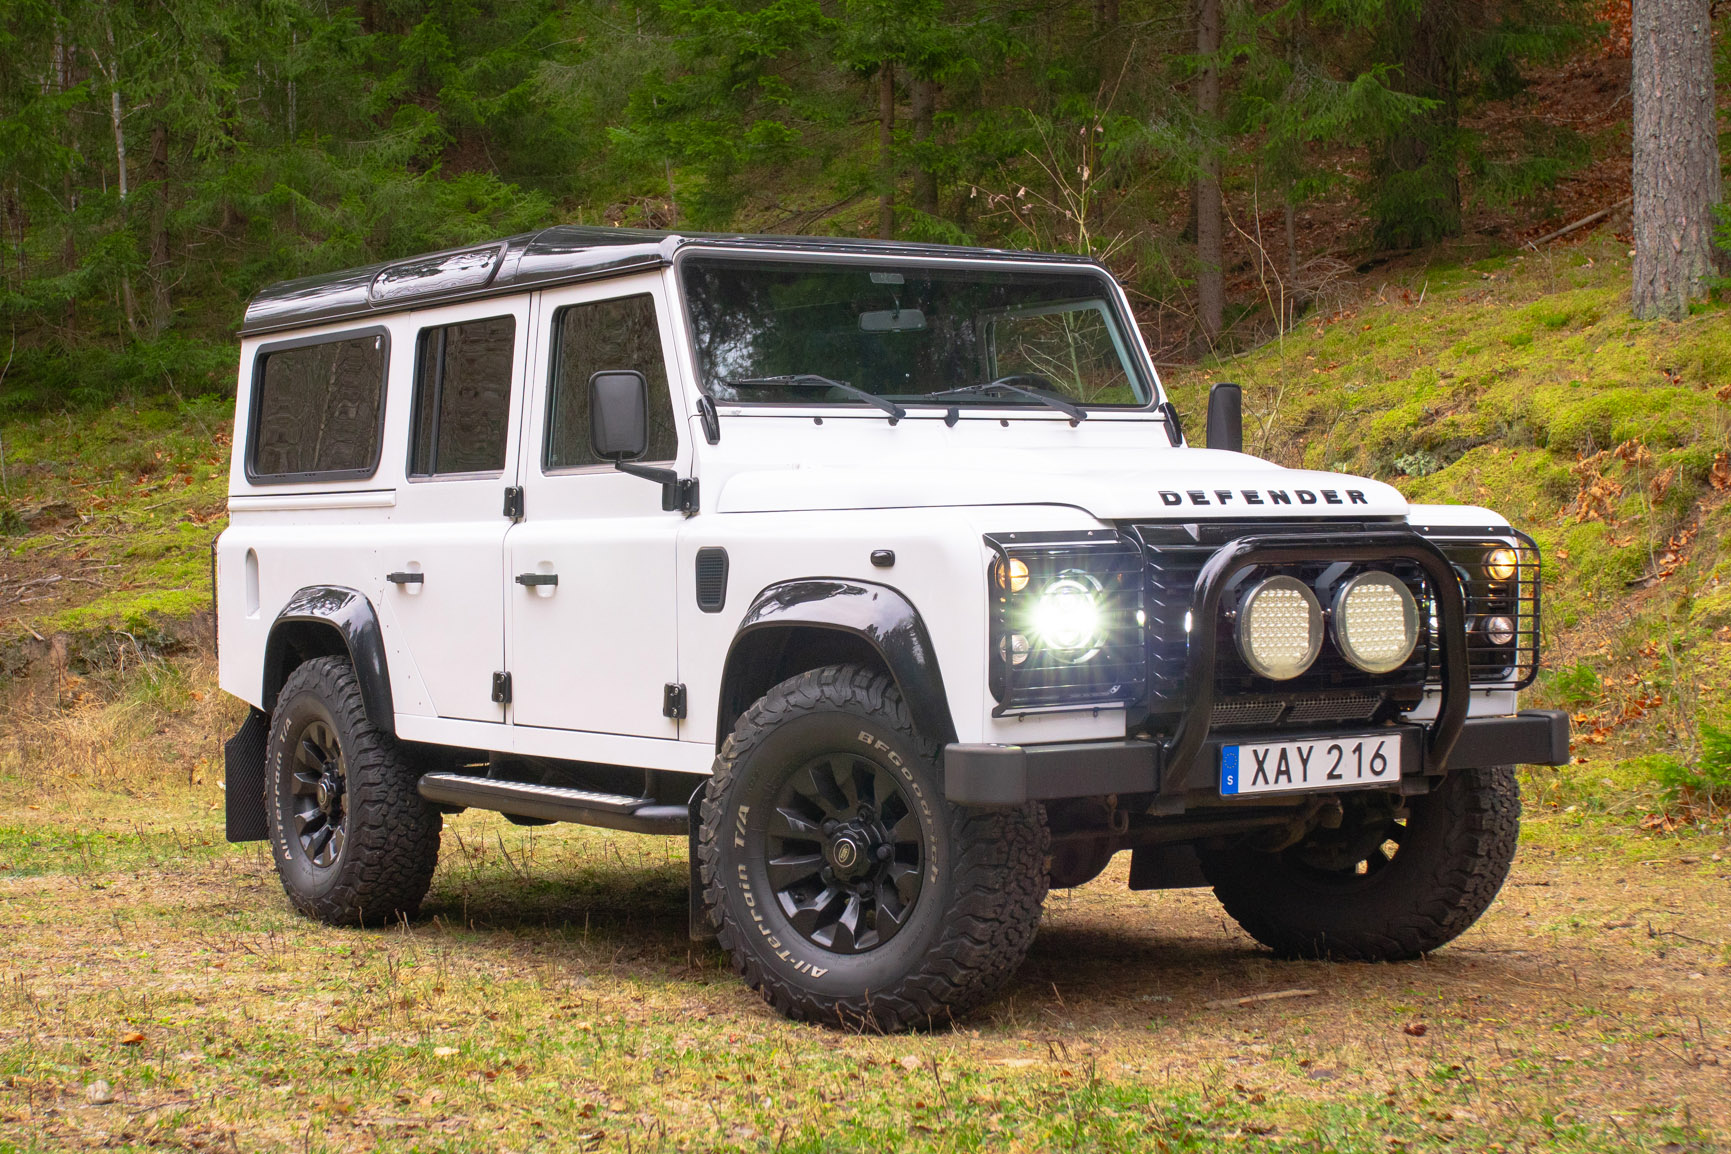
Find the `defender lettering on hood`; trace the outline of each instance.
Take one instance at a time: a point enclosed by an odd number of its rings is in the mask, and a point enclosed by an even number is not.
[[[1248,506],[1281,505],[1315,505],[1319,503],[1330,505],[1366,505],[1370,504],[1363,490],[1307,489],[1217,489],[1209,490],[1189,489],[1182,493],[1166,490],[1159,491],[1160,500],[1167,506],[1179,506],[1185,504],[1185,497],[1193,505],[1228,505],[1237,500]]]

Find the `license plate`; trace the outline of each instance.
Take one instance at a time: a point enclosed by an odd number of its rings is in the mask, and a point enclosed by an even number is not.
[[[1401,740],[1396,734],[1356,735],[1297,741],[1222,746],[1221,754],[1221,794],[1227,796],[1297,792],[1318,792],[1364,786],[1393,785],[1401,779]]]

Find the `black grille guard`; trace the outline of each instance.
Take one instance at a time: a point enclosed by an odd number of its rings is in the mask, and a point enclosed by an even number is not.
[[[1436,546],[1416,533],[1405,531],[1371,532],[1340,536],[1262,534],[1243,537],[1222,546],[1205,564],[1197,578],[1191,609],[1193,626],[1187,651],[1185,707],[1171,736],[1161,743],[1161,798],[1183,798],[1191,767],[1209,735],[1214,702],[1220,601],[1231,578],[1255,566],[1291,564],[1319,560],[1360,563],[1406,560],[1421,566],[1429,580],[1439,616],[1441,700],[1436,718],[1425,728],[1422,767],[1428,776],[1441,776],[1466,722],[1470,687],[1463,593],[1453,566]]]

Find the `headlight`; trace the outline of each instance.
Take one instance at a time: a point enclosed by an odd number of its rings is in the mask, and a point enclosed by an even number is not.
[[[1333,631],[1336,645],[1349,662],[1366,672],[1379,674],[1391,672],[1401,667],[1412,655],[1418,641],[1418,609],[1415,598],[1403,583],[1389,574],[1378,572],[1364,572],[1344,583],[1335,595],[1333,610]]]
[[[1498,581],[1508,581],[1514,579],[1519,570],[1519,556],[1513,548],[1499,547],[1490,550],[1485,554],[1484,563],[1486,574],[1492,579]]]
[[[1073,570],[1065,571],[1043,588],[1030,614],[1030,624],[1034,637],[1059,660],[1069,664],[1080,664],[1096,656],[1100,650],[1102,625],[1100,600],[1103,590],[1099,581],[1087,571]]]
[[[1289,576],[1272,576],[1256,584],[1240,601],[1236,631],[1239,651],[1247,665],[1259,675],[1274,680],[1288,680],[1301,674],[1313,663],[1319,652],[1322,638],[1321,606],[1309,586]]]
[[[1146,583],[1143,552],[1137,542],[1110,529],[1073,532],[1026,532],[983,537],[992,554],[984,573],[989,615],[988,681],[996,716],[1027,710],[1076,707],[1137,700],[1146,690],[1147,635],[1154,622],[1144,603]]]

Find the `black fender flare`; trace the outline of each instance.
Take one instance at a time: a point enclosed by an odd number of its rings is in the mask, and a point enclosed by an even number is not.
[[[288,601],[273,622],[266,645],[264,661],[263,709],[273,713],[280,690],[294,666],[293,650],[299,650],[302,657],[347,654],[360,687],[367,717],[375,729],[394,736],[394,705],[382,633],[377,615],[369,599],[357,590],[339,586],[317,585],[300,588]],[[334,631],[343,648],[325,644],[318,652],[308,652],[306,625],[316,626],[326,638]]]
[[[904,594],[889,585],[843,578],[805,578],[775,583],[762,590],[747,609],[730,645],[721,681],[723,702],[736,680],[744,676],[745,656],[753,636],[768,631],[801,627],[835,632],[861,639],[879,655],[900,691],[918,733],[941,747],[958,740],[935,650],[922,617]],[[725,707],[718,716],[717,748],[731,728]]]

